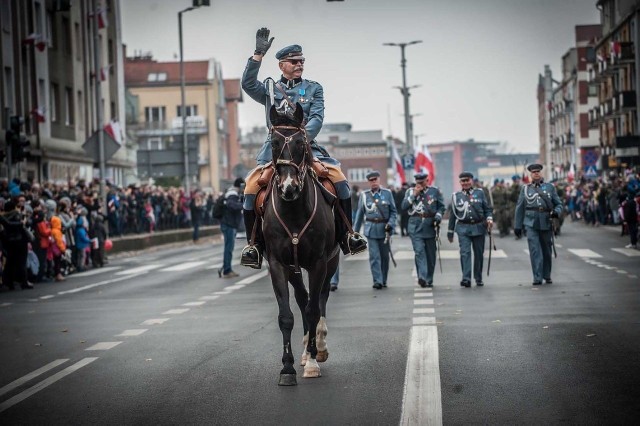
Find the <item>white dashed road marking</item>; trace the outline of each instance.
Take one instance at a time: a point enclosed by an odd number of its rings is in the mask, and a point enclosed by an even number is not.
[[[123,337],[138,336],[142,334],[147,331],[149,330],[147,329],[127,329],[129,330],[125,330],[121,333],[114,336],[119,337]]]
[[[122,269],[122,267],[118,266],[113,266],[109,267],[106,267],[94,269],[84,272],[76,273],[69,276],[69,278],[76,277],[86,277],[96,275],[102,273],[110,272],[116,270]]]
[[[415,296],[417,298],[422,298],[433,297],[433,294],[431,293],[415,293],[414,297]]]
[[[199,298],[199,300],[203,300],[207,301],[214,300],[220,297],[218,295],[214,295],[212,296],[203,296]]]
[[[435,313],[435,312],[434,308],[415,308],[414,307],[413,312],[414,315],[419,314]]]
[[[568,251],[579,257],[584,258],[602,258],[602,256],[595,252],[589,249],[568,249]]]
[[[236,285],[245,284],[250,284],[258,280],[267,276],[268,274],[268,270],[266,270],[259,273],[253,275],[237,282]]]
[[[122,341],[118,341],[114,342],[100,342],[84,350],[88,351],[92,351],[109,350],[122,343]]]
[[[611,250],[629,257],[640,257],[640,250],[635,249],[623,248],[611,248]]]
[[[207,262],[201,261],[196,261],[194,262],[187,262],[180,264],[179,264],[166,268],[159,270],[163,272],[184,271],[204,264]]]
[[[44,295],[46,296],[41,296],[40,299],[43,300],[50,299],[55,297],[55,295]]]
[[[422,299],[418,300],[414,300],[414,305],[433,305],[434,302],[433,299]]]
[[[414,317],[413,320],[413,325],[426,325],[435,324],[435,317]]]
[[[195,302],[188,302],[181,305],[183,306],[201,306],[205,304],[207,302],[203,301],[199,301]]]
[[[70,359],[58,359],[54,361],[8,384],[1,388],[0,389],[0,396],[5,394],[18,387],[24,384],[38,376],[68,361]]]
[[[142,322],[141,325],[155,325],[162,324],[170,319],[171,318],[161,318],[157,319],[149,319]]]
[[[145,265],[130,269],[118,272],[114,275],[130,275],[148,271],[162,267],[164,265],[155,264],[151,264],[149,265]]]
[[[172,309],[162,313],[164,315],[173,315],[182,314],[190,310],[189,308],[186,308],[182,309]]]

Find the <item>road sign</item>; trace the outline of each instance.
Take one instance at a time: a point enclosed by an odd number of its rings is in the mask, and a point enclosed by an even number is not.
[[[598,175],[595,166],[591,165],[592,166],[587,166],[585,169],[585,177],[592,178],[597,177]]]
[[[403,168],[406,169],[413,169],[415,160],[414,156],[411,154],[406,154],[402,156],[402,160]]]

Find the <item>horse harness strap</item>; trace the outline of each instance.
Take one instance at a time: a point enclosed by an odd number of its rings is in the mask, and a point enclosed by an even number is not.
[[[301,273],[298,260],[298,246],[300,239],[309,226],[315,215],[317,211],[317,202],[318,200],[316,184],[313,185],[314,191],[314,206],[313,211],[311,215],[299,233],[292,233],[282,219],[278,212],[276,208],[275,202],[275,198],[276,194],[271,193],[272,205],[273,209],[276,216],[278,220],[289,236],[293,245],[294,263],[294,269],[295,273]],[[275,186],[272,185],[272,191],[275,191]]]

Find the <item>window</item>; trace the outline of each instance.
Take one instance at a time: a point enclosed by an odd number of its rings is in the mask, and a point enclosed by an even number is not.
[[[47,38],[49,45],[50,49],[55,49],[57,44],[57,27],[54,12],[47,12]]]
[[[154,107],[145,107],[145,118],[146,122],[161,122],[166,120],[166,108],[163,106],[158,106]]]
[[[58,120],[57,116],[59,96],[58,90],[58,85],[55,83],[51,83],[50,106],[50,112],[51,122],[55,122]]]
[[[76,58],[79,62],[82,58],[82,40],[81,33],[80,24],[76,22],[74,25],[75,48],[76,52]]]
[[[117,118],[117,116],[116,103],[112,101],[110,104],[110,115],[112,120],[118,119]]]
[[[186,115],[187,117],[199,115],[197,113],[197,105],[185,105]],[[177,105],[177,117],[182,117],[181,109],[181,105]]]
[[[158,80],[158,76],[157,73],[149,73],[147,79],[148,82],[156,82]]]
[[[61,25],[62,39],[61,43],[63,52],[71,57],[72,53],[71,30],[70,22],[67,17],[62,17]]]
[[[351,181],[355,181],[362,182],[367,180],[366,175],[373,169],[369,168],[354,168],[348,170],[348,180]]]
[[[162,139],[160,138],[151,138],[144,140],[140,141],[139,145],[139,149],[142,150],[149,150],[147,151],[156,150],[162,150],[164,145]]]
[[[108,42],[108,65],[110,65],[109,70],[110,75],[114,75],[115,61],[114,55],[115,53],[113,40],[109,39]]]
[[[35,8],[34,12],[35,18],[35,32],[39,34],[44,35],[44,31],[42,19],[42,8],[40,2],[35,2],[37,3],[34,3]]]
[[[11,10],[10,8],[11,2],[5,1],[0,1],[0,18],[1,20],[0,25],[2,26],[2,30],[8,33],[12,32],[11,31]]]
[[[73,94],[72,89],[66,86],[65,91],[64,105],[65,111],[65,125],[70,126],[74,125],[74,113]]]
[[[84,121],[83,100],[82,91],[77,91],[76,103],[78,110],[78,118],[77,122],[80,129],[84,129]]]
[[[14,111],[14,101],[13,94],[14,86],[13,81],[12,68],[8,67],[4,67],[4,77],[3,75],[4,81],[4,88],[5,88],[4,92],[5,96],[4,103],[5,108],[9,108],[12,111]]]
[[[161,73],[158,73],[157,76],[157,80],[160,81],[166,81],[167,79],[167,73],[163,73],[165,72]]]

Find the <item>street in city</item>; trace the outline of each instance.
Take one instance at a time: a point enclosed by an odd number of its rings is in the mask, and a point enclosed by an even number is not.
[[[619,228],[567,223],[556,243],[558,257],[554,261],[553,284],[533,287],[525,239],[496,238],[490,273],[483,287],[461,288],[457,243],[442,242],[442,273],[437,269],[433,290],[417,287],[409,238],[393,237],[393,249],[398,266],[391,269],[387,289],[373,290],[366,253],[343,259],[339,288],[331,293],[327,310],[329,359],[321,365],[321,378],[303,379],[299,365],[297,387],[278,387],[282,348],[275,300],[267,272],[233,266],[241,275],[232,279],[218,279],[222,248],[220,241],[113,258],[106,267],[70,276],[65,282],[37,284],[35,289],[0,293],[0,421],[4,424],[400,424],[629,424],[640,418],[639,361],[640,351],[640,251],[624,248],[627,240],[619,236]],[[295,309],[294,350],[297,366],[302,351],[301,315]],[[237,264],[242,241],[238,239],[234,259]]]

